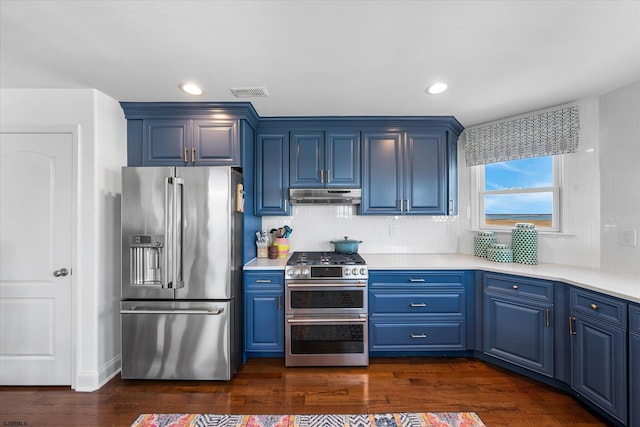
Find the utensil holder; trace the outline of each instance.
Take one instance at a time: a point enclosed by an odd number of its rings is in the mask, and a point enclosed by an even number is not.
[[[270,246],[269,245],[267,249],[268,251],[268,258],[271,259],[277,259],[278,257],[278,246],[274,245]]]
[[[275,241],[275,246],[277,246],[278,254],[278,258],[283,258],[287,257],[288,254],[290,249],[289,240],[286,238],[276,238]]]

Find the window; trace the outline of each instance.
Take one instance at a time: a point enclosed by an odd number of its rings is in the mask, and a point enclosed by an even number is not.
[[[560,231],[560,217],[559,176],[560,160],[559,156],[546,156],[491,163],[478,166],[478,224],[481,229],[510,229],[518,222],[534,223],[539,230],[554,231]]]

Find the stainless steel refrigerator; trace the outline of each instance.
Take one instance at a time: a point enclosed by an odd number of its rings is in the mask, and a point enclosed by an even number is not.
[[[229,380],[241,362],[241,260],[242,208],[241,173],[229,167],[123,167],[122,172],[123,185],[122,204],[122,289],[121,312],[122,344],[122,377],[128,379],[170,379]]]

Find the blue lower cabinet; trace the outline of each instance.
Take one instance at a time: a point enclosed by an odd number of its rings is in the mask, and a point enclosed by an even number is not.
[[[271,272],[245,272],[243,276],[244,294],[244,350],[246,354],[252,354],[267,353],[271,355],[275,353],[284,355],[284,293],[283,288],[284,276],[282,272],[275,273]]]
[[[632,427],[640,427],[640,400],[640,334],[631,334],[629,341],[630,345],[629,358],[629,366],[630,372],[629,376],[630,380],[630,394],[629,398],[630,406],[630,421],[629,425]]]
[[[390,351],[421,351],[466,350],[466,332],[465,321],[455,321],[404,322],[398,323],[374,322],[370,328],[370,350],[375,351],[385,350]]]
[[[640,336],[640,306],[630,305],[629,308],[629,396],[629,427],[640,427]]]
[[[623,424],[627,425],[627,390],[628,382],[627,357],[627,331],[625,327],[627,310],[625,302],[593,292],[572,288],[570,292],[571,304],[570,330],[571,334],[572,381],[571,386],[578,394]],[[612,307],[620,307],[620,310],[612,310]]]
[[[370,271],[369,282],[369,350],[379,355],[404,353],[413,354],[417,352],[464,351],[468,349],[468,303],[473,302],[473,296],[468,294],[470,286],[465,272],[431,272],[416,270],[418,271]]]
[[[245,304],[246,313],[245,320],[245,351],[284,351],[284,325],[282,313],[283,309],[282,292],[276,291],[248,291],[244,294],[246,299]]]
[[[484,299],[483,344],[484,353],[548,376],[553,376],[553,331],[551,320],[552,306],[551,304],[515,298],[510,298],[500,295],[485,294]]]

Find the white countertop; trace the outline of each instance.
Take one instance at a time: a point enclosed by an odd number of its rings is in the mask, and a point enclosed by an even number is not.
[[[361,253],[367,264],[369,270],[478,270],[518,275],[562,282],[621,298],[636,303],[640,303],[640,275],[623,274],[594,268],[545,263],[534,265],[527,265],[515,263],[496,263],[473,255],[455,254],[367,254]],[[287,258],[281,258],[273,260],[264,258],[256,258],[245,265],[244,270],[283,270],[286,264]]]

